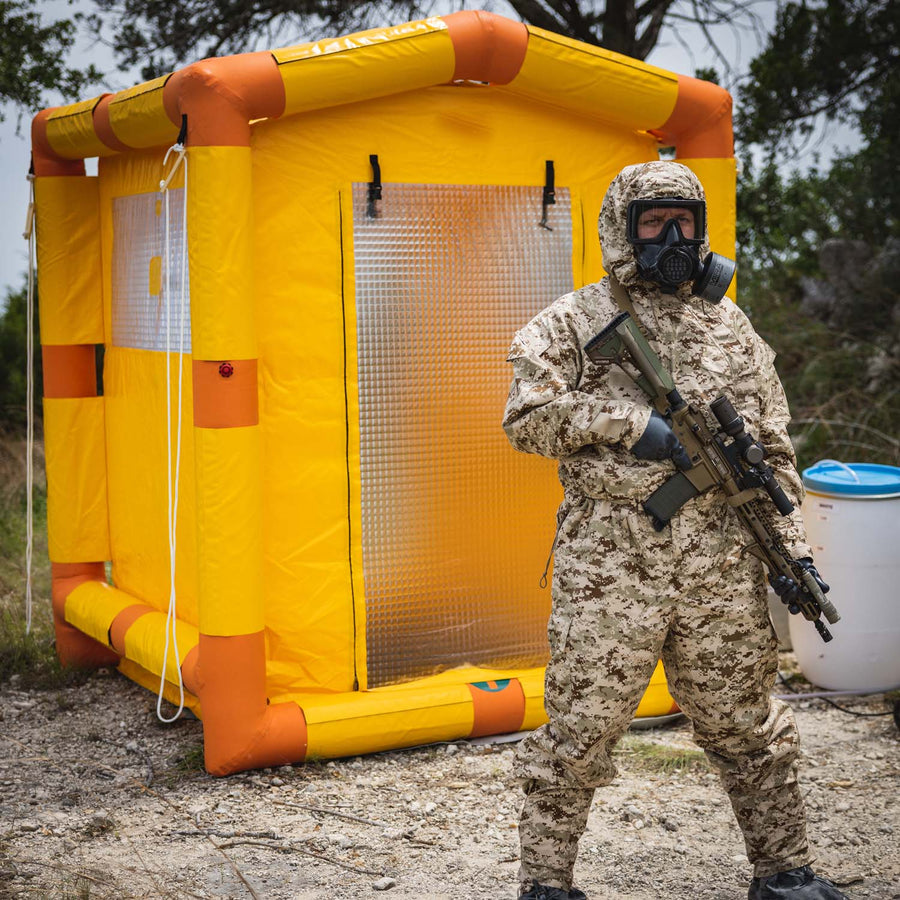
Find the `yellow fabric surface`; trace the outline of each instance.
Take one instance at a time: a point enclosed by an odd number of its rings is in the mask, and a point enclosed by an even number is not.
[[[47,138],[54,151],[62,157],[76,159],[110,155],[116,152],[102,143],[94,131],[93,112],[101,97],[94,98],[59,108],[50,114],[47,121]]]
[[[455,53],[445,23],[439,18],[431,18],[395,28],[374,29],[345,38],[326,40],[274,51],[285,87],[286,103],[284,115],[396,94],[449,81],[455,69]]]
[[[109,107],[110,126],[117,138],[129,147],[146,148],[173,144],[178,135],[179,129],[169,118],[163,104],[163,88],[170,75],[165,75],[119,92],[110,100]]]
[[[65,618],[67,622],[104,645],[109,646],[109,629],[113,621],[120,612],[136,603],[135,598],[107,584],[96,581],[86,581],[74,589],[68,597],[65,604]]]
[[[153,693],[157,693],[159,689],[159,674],[153,674],[127,658],[122,658],[118,667],[119,671],[124,675]],[[184,699],[184,706],[202,720],[202,709],[198,698],[185,690]],[[168,702],[177,707],[179,700],[179,691],[177,685],[167,681],[164,685],[163,695]]]
[[[125,639],[126,657],[159,678],[165,653],[166,617],[165,612],[147,614],[137,619],[126,632]],[[196,628],[178,620],[176,628],[178,655],[178,660],[183,663],[187,655],[199,642],[199,635]],[[177,685],[178,675],[178,664],[176,660],[175,643],[170,641],[166,664],[166,680]],[[153,690],[158,690],[158,680]]]
[[[668,118],[674,108],[678,92],[677,77],[672,73],[624,56],[537,28],[529,26],[528,51],[520,71],[508,88],[533,100],[539,100],[563,108],[569,113],[597,118],[605,122],[630,129],[645,130],[661,126]]]
[[[307,723],[309,740],[306,758],[345,756],[375,752],[396,747],[406,747],[461,738],[471,731],[474,715],[471,693],[464,683],[420,690],[412,690],[283,697],[296,702],[302,709]]]
[[[111,346],[107,348],[104,365],[110,527],[114,583],[139,601],[163,611],[168,607],[169,587],[168,506],[166,443],[165,353]],[[197,626],[197,548],[195,498],[194,441],[190,357],[185,355],[184,368],[181,457],[177,521],[176,576],[178,618]],[[177,425],[177,354],[170,355],[173,471]]]
[[[35,194],[41,342],[45,344],[80,344],[99,343],[103,341],[99,224],[98,181],[94,176],[50,176],[35,179]]]
[[[734,158],[715,159],[679,159],[678,161],[692,169],[701,181],[707,196],[707,204],[711,250],[732,259],[736,258],[735,242],[736,202],[736,162]],[[736,302],[739,271],[725,295]]]
[[[255,267],[251,175],[251,151],[249,147],[194,147],[188,151],[188,237],[190,264],[192,351],[195,360],[253,359],[258,355],[255,331],[253,272]],[[278,251],[288,252],[282,244]]]
[[[43,402],[44,436],[47,482],[48,557],[54,562],[61,563],[104,561],[110,559],[104,419],[104,399],[100,397],[81,398],[45,398]]]
[[[261,520],[259,427],[254,426],[227,428],[194,428],[195,449],[199,605],[199,629],[204,634],[221,636],[242,635],[260,631],[264,628],[262,552],[263,524]]]

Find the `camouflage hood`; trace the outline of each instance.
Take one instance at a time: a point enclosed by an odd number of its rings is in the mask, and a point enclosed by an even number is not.
[[[631,292],[636,292],[648,298],[660,295],[659,287],[639,277],[633,247],[626,239],[627,206],[633,199],[648,198],[680,197],[705,201],[705,195],[701,184],[693,172],[679,162],[655,161],[625,167],[613,180],[603,200],[598,226],[604,268]],[[686,301],[691,295],[691,284],[679,286],[678,296]],[[709,253],[709,241],[707,232],[699,249],[701,260]]]

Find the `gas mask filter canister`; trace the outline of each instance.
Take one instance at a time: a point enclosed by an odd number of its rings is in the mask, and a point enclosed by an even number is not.
[[[709,302],[718,303],[723,297],[734,275],[735,262],[717,253],[710,253],[701,262],[699,252],[706,230],[704,201],[674,197],[634,200],[629,204],[627,214],[627,239],[634,246],[638,270],[641,277],[660,286],[665,292],[672,293],[682,284],[693,281],[693,293]]]

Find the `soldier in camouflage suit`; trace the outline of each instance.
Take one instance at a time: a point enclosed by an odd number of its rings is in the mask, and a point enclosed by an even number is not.
[[[509,357],[515,373],[504,416],[504,428],[515,449],[558,459],[564,498],[558,514],[545,702],[549,723],[530,734],[519,746],[515,767],[527,793],[521,817],[520,897],[576,900],[585,894],[571,887],[578,840],[585,827],[594,789],[609,784],[617,772],[609,754],[629,724],[658,659],[665,664],[670,692],[693,724],[695,739],[719,771],[743,834],[755,875],[749,897],[829,900],[845,896],[811,872],[803,803],[797,781],[798,735],[790,708],[769,696],[776,673],[778,645],[768,618],[763,565],[739,551],[745,542],[737,519],[717,488],[693,499],[657,534],[640,502],[674,473],[671,460],[636,458],[632,451],[648,429],[652,410],[644,393],[615,365],[597,366],[581,350],[619,311],[607,278],[558,299],[517,333]],[[678,163],[656,162],[626,167],[612,183],[602,205],[599,227],[604,266],[627,289],[645,333],[685,399],[702,408],[724,392],[769,451],[767,460],[796,507],[804,493],[786,430],[790,415],[770,350],[735,303],[709,304],[692,295],[690,282],[668,295],[638,275],[634,248],[626,239],[626,210],[631,199],[670,197],[704,199],[701,185],[692,172]],[[781,522],[785,546],[795,558],[812,557],[797,510]],[[709,251],[705,234],[700,258]]]

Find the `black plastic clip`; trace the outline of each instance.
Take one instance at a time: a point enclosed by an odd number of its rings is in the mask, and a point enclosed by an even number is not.
[[[188,129],[187,118],[187,114],[182,114],[181,121],[181,127],[176,142],[177,145],[184,147],[187,139]]]
[[[545,163],[545,184],[543,189],[542,208],[542,217],[539,226],[548,230],[554,230],[547,223],[548,211],[548,207],[556,203],[554,162],[548,159]]]
[[[367,201],[367,218],[377,218],[377,212],[376,201],[382,200],[382,194],[381,171],[377,154],[371,154],[369,158],[373,173],[373,180],[368,184]]]

